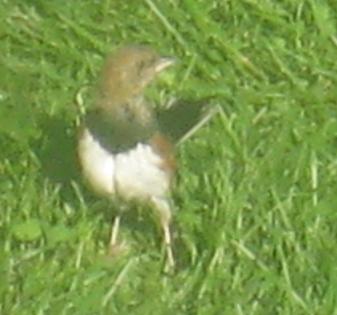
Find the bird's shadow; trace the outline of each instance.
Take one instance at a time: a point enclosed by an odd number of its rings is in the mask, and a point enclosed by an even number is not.
[[[73,123],[61,117],[56,117],[45,115],[39,118],[39,128],[43,137],[33,144],[34,151],[40,163],[42,177],[55,185],[59,186],[62,200],[72,203],[74,202],[74,190],[71,183],[80,181],[80,172],[76,158],[76,129]]]

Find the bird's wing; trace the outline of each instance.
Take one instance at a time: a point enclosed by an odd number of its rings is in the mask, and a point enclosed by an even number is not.
[[[209,104],[205,101],[196,102],[180,101],[176,101],[171,106],[166,109],[156,110],[157,117],[159,128],[161,132],[169,137],[174,144],[178,144],[185,136],[207,116],[210,109]]]

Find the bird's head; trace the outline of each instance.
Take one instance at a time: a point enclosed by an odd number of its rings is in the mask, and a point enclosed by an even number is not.
[[[101,85],[101,92],[103,96],[108,99],[111,105],[125,102],[142,94],[144,89],[156,76],[159,73],[174,63],[174,59],[169,57],[162,57],[149,47],[141,46],[128,46],[118,50],[116,53],[108,57],[104,67]]]

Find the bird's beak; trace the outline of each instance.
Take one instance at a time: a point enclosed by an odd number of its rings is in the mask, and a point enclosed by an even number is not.
[[[176,62],[176,59],[172,57],[161,57],[157,62],[155,66],[155,72],[158,73],[162,71],[168,67],[172,65]]]

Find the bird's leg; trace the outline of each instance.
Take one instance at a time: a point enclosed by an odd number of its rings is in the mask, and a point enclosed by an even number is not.
[[[173,268],[175,265],[175,263],[172,250],[172,242],[170,229],[169,224],[169,222],[162,222],[162,226],[164,233],[164,238],[166,250],[167,260],[167,265],[169,268]]]
[[[114,219],[114,221],[111,229],[110,246],[109,250],[110,256],[118,256],[124,253],[128,250],[128,246],[127,245],[124,241],[120,242],[117,241],[121,217],[121,216],[120,212]]]
[[[166,252],[166,266],[171,269],[174,267],[175,263],[172,250],[172,239],[170,230],[171,214],[171,209],[169,201],[166,198],[154,197],[153,196],[152,201],[157,211],[158,211],[161,227],[163,229],[165,246]]]
[[[117,243],[117,237],[119,229],[120,224],[120,220],[121,216],[119,213],[114,219],[114,220],[111,231],[110,246],[112,249]]]
[[[125,241],[123,240],[118,240],[118,236],[120,227],[120,224],[121,218],[125,209],[126,209],[125,205],[122,204],[118,202],[117,201],[116,206],[118,205],[118,211],[115,217],[114,217],[111,229],[110,244],[109,243],[110,251],[110,255],[113,256],[118,256],[128,251],[128,247]]]

